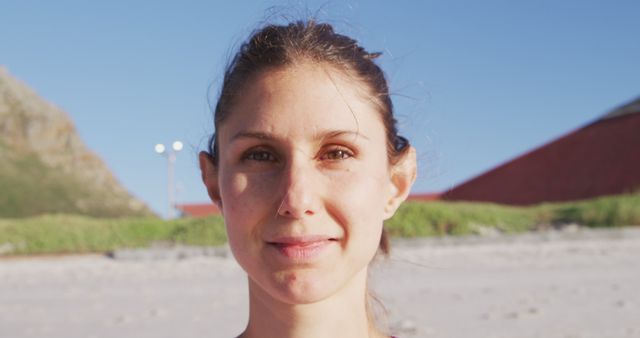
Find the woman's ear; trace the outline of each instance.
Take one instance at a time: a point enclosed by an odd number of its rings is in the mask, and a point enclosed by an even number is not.
[[[400,159],[391,169],[391,174],[390,181],[391,187],[389,197],[386,204],[384,212],[384,219],[386,220],[392,217],[400,205],[408,196],[412,186],[416,179],[417,171],[416,153],[415,148],[410,146]]]
[[[217,206],[221,213],[222,211],[222,202],[220,196],[219,186],[218,179],[218,173],[217,166],[212,155],[202,150],[199,154],[199,164],[201,172],[203,182],[207,189],[208,194],[213,203]]]

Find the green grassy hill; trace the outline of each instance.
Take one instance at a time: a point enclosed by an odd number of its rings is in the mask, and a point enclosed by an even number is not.
[[[128,200],[109,191],[102,191],[94,189],[73,175],[47,166],[36,156],[32,154],[21,156],[7,154],[3,149],[3,145],[0,141],[0,198],[0,217],[7,217],[12,218],[55,213],[92,215],[98,217],[126,217],[148,215],[152,214],[144,210],[136,210],[127,205]]]
[[[133,197],[123,188],[96,154],[87,149],[77,133],[73,123],[65,112],[40,98],[35,92],[9,74],[5,69],[0,66],[0,217],[25,217],[43,214],[59,213],[88,215],[96,217],[118,217],[151,216],[152,212],[144,204]]]

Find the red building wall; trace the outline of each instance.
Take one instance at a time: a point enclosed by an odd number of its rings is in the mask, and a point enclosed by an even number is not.
[[[549,201],[564,201],[584,199],[605,195],[617,194],[640,190],[640,111],[619,116],[601,119],[485,173],[451,189],[442,194],[441,199],[448,200],[482,201],[516,205],[526,205]]]

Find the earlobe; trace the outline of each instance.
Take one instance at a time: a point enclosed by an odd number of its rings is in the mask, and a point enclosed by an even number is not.
[[[217,166],[214,161],[213,157],[208,153],[204,151],[199,152],[199,164],[202,178],[203,182],[206,187],[209,196],[212,201],[218,208],[222,213],[222,202],[220,196],[218,180],[218,173]]]
[[[391,186],[390,192],[384,212],[385,221],[393,216],[400,205],[408,196],[412,186],[415,181],[417,174],[416,148],[410,147],[405,153],[399,161],[395,164],[391,170],[390,182]]]

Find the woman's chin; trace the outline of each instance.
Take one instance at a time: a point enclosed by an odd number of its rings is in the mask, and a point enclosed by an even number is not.
[[[309,304],[321,301],[336,293],[339,286],[326,279],[327,275],[323,276],[314,271],[289,271],[276,273],[266,286],[265,291],[275,298],[284,303],[293,305],[298,304]]]

